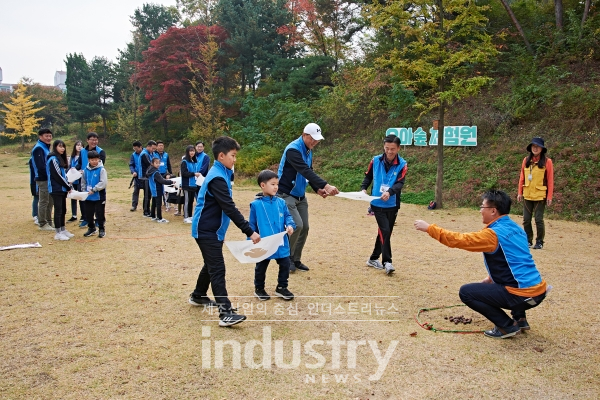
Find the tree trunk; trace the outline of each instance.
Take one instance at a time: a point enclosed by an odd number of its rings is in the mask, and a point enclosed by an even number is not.
[[[106,118],[103,114],[102,116],[103,124],[103,138],[106,138],[107,134],[107,131]]]
[[[586,0],[585,2],[582,20],[581,25],[581,30],[579,35],[579,39],[581,39],[583,32],[584,26],[588,16],[591,5],[591,0]]]
[[[163,132],[164,140],[167,141],[168,141],[168,117],[165,115],[162,122],[163,128]]]
[[[24,151],[25,140],[24,139],[24,135],[21,135],[21,151]]]
[[[563,7],[562,0],[554,0],[555,6],[555,13],[556,27],[559,32],[563,32]]]
[[[507,1],[508,0],[500,0],[500,1],[506,10],[513,24],[518,31],[524,41],[525,44],[527,49],[531,55],[534,55],[534,52],[529,42],[526,37],[524,32],[521,26],[509,5]]]
[[[443,141],[444,119],[444,108],[445,106],[444,101],[440,100],[439,111],[438,132],[437,155],[437,168],[435,194],[435,200],[437,208],[443,208]],[[440,35],[441,37],[445,36],[443,24],[444,19],[443,0],[438,0],[438,12]],[[444,79],[443,75],[439,80],[438,94],[444,91]]]

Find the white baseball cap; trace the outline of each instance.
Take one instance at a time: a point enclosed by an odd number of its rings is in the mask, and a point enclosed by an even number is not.
[[[313,139],[318,140],[323,140],[324,138],[321,133],[321,128],[315,123],[309,123],[309,124],[305,126],[303,133],[309,134]]]

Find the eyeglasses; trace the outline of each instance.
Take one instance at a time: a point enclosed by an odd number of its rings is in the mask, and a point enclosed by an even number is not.
[[[480,210],[482,208],[497,208],[494,206],[482,206],[484,205],[480,206]]]

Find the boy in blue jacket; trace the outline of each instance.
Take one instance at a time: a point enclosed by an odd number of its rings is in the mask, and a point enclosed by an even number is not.
[[[264,170],[259,173],[257,180],[262,191],[250,205],[250,215],[249,220],[251,228],[263,237],[277,234],[286,230],[288,235],[292,235],[296,226],[292,216],[289,212],[285,201],[281,198],[276,196],[278,189],[279,180],[277,174],[269,170]],[[271,257],[257,263],[255,269],[255,296],[262,301],[270,300],[270,295],[264,290],[266,270],[271,259],[275,259],[279,267],[278,282],[275,294],[285,300],[292,300],[295,296],[287,289],[290,270],[290,249],[288,237],[284,235],[284,242]]]
[[[215,161],[208,173],[198,195],[197,204],[193,214],[192,227],[192,234],[201,251],[204,263],[197,280],[196,288],[188,300],[191,305],[199,306],[219,307],[219,326],[225,327],[234,325],[244,321],[246,317],[235,312],[228,297],[225,276],[225,264],[222,249],[226,232],[231,220],[248,237],[255,243],[260,242],[260,235],[251,228],[249,223],[237,208],[232,198],[231,176],[237,153],[240,147],[236,140],[222,135],[214,141],[212,149]],[[217,304],[208,298],[207,292],[210,285]]]

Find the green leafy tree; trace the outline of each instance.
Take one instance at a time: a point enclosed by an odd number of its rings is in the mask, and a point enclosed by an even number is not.
[[[12,132],[3,132],[2,135],[12,138],[21,137],[21,150],[24,150],[25,138],[35,133],[35,129],[39,126],[39,122],[43,119],[36,116],[37,112],[41,111],[43,107],[35,108],[36,101],[32,100],[33,95],[27,95],[26,91],[26,87],[21,80],[14,92],[10,102],[3,104],[6,109],[0,111],[5,114],[4,123],[7,129],[14,131]]]
[[[483,86],[492,82],[492,78],[485,76],[485,70],[481,67],[489,62],[498,54],[490,36],[485,30],[488,21],[484,13],[488,7],[477,5],[474,0],[411,0],[398,0],[390,3],[374,3],[366,7],[366,14],[374,29],[386,29],[395,40],[395,46],[376,60],[378,66],[394,73],[402,84],[416,94],[414,107],[420,111],[420,116],[427,114],[437,108],[439,113],[438,163],[436,185],[436,200],[438,207],[442,207],[443,179],[443,147],[444,113],[446,106],[458,100],[477,94]]]
[[[113,108],[114,90],[114,86],[116,82],[116,77],[113,63],[104,57],[95,57],[90,63],[89,67],[91,74],[91,83],[93,92],[96,94],[94,112],[102,118],[104,136],[107,132],[107,126],[106,121],[110,114]]]
[[[80,122],[82,131],[84,123],[94,118],[96,114],[96,100],[97,96],[92,80],[92,74],[88,64],[85,58],[82,54],[74,54],[67,54],[66,64],[67,76],[66,81],[67,93],[66,97],[68,110],[75,121]]]

